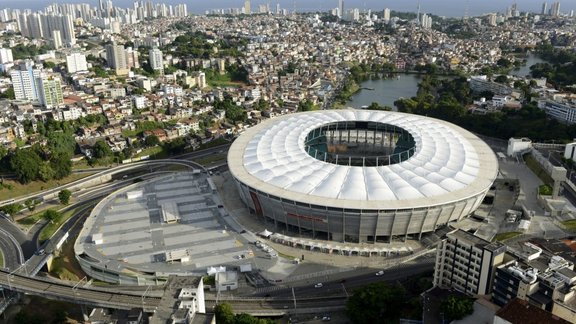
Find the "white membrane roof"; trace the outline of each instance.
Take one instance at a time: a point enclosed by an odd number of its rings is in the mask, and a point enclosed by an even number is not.
[[[497,174],[498,166],[494,153],[482,140],[462,128],[440,120],[415,115],[393,112],[362,110],[330,110],[287,115],[266,121],[248,130],[237,139],[230,149],[228,159],[231,172],[240,181],[251,187],[275,196],[312,204],[354,208],[411,208],[439,204],[468,198],[488,190]],[[363,121],[378,122],[403,128],[413,136],[416,147],[412,157],[403,162],[386,166],[369,167],[337,165],[315,159],[305,151],[305,139],[310,132],[326,124],[345,121]]]

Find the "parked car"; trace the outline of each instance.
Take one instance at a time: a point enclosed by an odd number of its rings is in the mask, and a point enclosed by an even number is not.
[[[381,270],[377,272],[376,271],[376,276],[380,276],[384,274],[384,272],[385,271]]]
[[[322,288],[323,286],[323,284],[321,283],[317,283],[317,285],[316,283],[314,287],[317,288]]]

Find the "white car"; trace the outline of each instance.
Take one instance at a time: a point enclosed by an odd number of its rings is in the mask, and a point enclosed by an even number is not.
[[[323,284],[321,283],[317,283],[317,285],[316,283],[314,287],[317,288],[322,288],[323,286]]]
[[[384,274],[384,272],[385,271],[381,270],[377,272],[376,271],[376,276],[380,276]]]

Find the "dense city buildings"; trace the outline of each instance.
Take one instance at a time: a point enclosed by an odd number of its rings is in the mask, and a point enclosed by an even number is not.
[[[199,5],[135,1],[125,8],[110,0],[90,4],[58,3],[30,9],[0,8],[0,159],[6,173],[22,182],[63,183],[74,167],[115,172],[116,165],[129,171],[106,176],[115,191],[92,208],[73,245],[78,268],[92,278],[109,283],[149,286],[134,298],[145,309],[143,292],[159,297],[154,285],[189,285],[178,293],[167,290],[163,298],[175,322],[204,321],[204,282],[201,276],[212,275],[206,282],[210,301],[220,298],[220,290],[255,290],[240,281],[242,271],[261,296],[301,285],[300,265],[306,253],[327,261],[313,272],[345,292],[347,276],[339,268],[378,267],[358,285],[387,276],[380,266],[405,262],[432,271],[431,250],[437,248],[433,284],[491,304],[497,321],[510,322],[523,309],[530,309],[537,317],[576,322],[576,275],[570,255],[551,250],[538,237],[559,237],[571,232],[569,222],[576,220],[570,199],[562,199],[576,189],[571,180],[576,144],[557,144],[572,140],[576,118],[575,72],[576,24],[569,2],[544,2],[528,9],[514,2],[477,16],[449,17],[419,2],[410,13],[382,7],[369,8],[351,0],[333,0],[322,10],[311,7],[308,13],[287,2],[235,1],[230,8],[197,9]],[[413,79],[413,93],[401,96],[389,87],[386,93],[370,84],[384,83],[404,88],[402,80]],[[108,184],[71,192],[73,201],[84,203],[91,190],[108,190]],[[194,171],[155,170],[168,157],[180,167],[191,167]],[[535,177],[521,161],[528,151],[541,169]],[[22,208],[35,209],[39,195],[22,199]],[[355,95],[374,93],[372,102],[356,104]],[[52,240],[34,258],[52,257]],[[94,321],[113,319],[104,311],[93,311]],[[322,291],[323,284],[310,282],[302,291]],[[283,256],[264,244],[264,240],[288,250]],[[173,275],[196,275],[190,282],[173,280]],[[2,180],[2,192],[13,191]],[[380,95],[394,98],[383,105]],[[506,209],[493,202],[506,199]],[[286,314],[290,306],[282,304],[279,309]],[[289,291],[296,307],[297,292]],[[142,311],[130,314],[139,320]]]

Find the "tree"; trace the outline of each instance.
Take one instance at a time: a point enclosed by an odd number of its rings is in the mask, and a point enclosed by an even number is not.
[[[180,137],[164,144],[164,149],[169,155],[173,155],[183,153],[185,149],[186,145],[186,142],[184,138]]]
[[[9,87],[6,91],[2,92],[0,92],[0,98],[13,99],[15,99],[14,87]]]
[[[220,324],[233,324],[234,322],[234,315],[233,310],[231,305],[227,303],[221,303],[216,305],[214,310],[216,319],[216,322]]]
[[[499,75],[493,80],[498,83],[502,83],[504,84],[508,83],[508,77],[505,75]]]
[[[319,108],[311,102],[311,101],[307,99],[300,102],[298,106],[298,111],[303,111],[301,112],[316,110]]]
[[[112,151],[106,142],[102,140],[98,140],[94,145],[92,149],[93,149],[93,154],[95,158],[99,159],[111,156],[113,153]]]
[[[61,179],[66,177],[71,174],[72,170],[72,163],[70,153],[60,152],[54,155],[53,155],[50,161],[50,165],[54,172],[54,179]]]
[[[25,184],[35,180],[39,177],[40,166],[43,164],[41,159],[33,150],[29,149],[19,149],[10,157],[10,167],[15,174],[17,178],[20,182]]]
[[[51,223],[57,222],[61,217],[62,215],[58,211],[51,209],[47,209],[42,215],[42,217]]]
[[[64,189],[59,192],[58,196],[60,203],[64,205],[68,205],[72,194],[70,190],[66,189]]]
[[[346,312],[353,323],[378,323],[385,319],[392,322],[399,317],[400,310],[406,301],[404,297],[405,293],[402,287],[397,285],[391,286],[383,282],[378,282],[367,285],[363,288],[356,290],[349,299],[346,306]]]
[[[24,204],[29,211],[34,211],[36,206],[38,202],[34,199],[32,198],[30,198],[26,200]]]
[[[154,135],[150,135],[145,138],[145,145],[149,147],[151,147],[156,146],[160,144],[160,141],[158,137]]]
[[[474,299],[466,297],[461,297],[452,295],[447,298],[441,302],[440,308],[446,318],[450,321],[455,320],[459,320],[463,318],[468,315],[473,313],[473,309]]]

